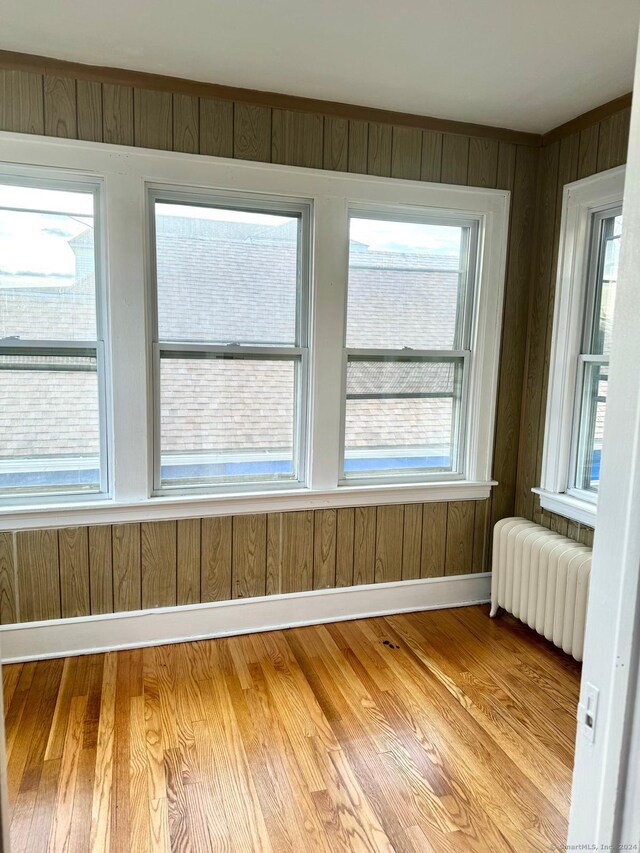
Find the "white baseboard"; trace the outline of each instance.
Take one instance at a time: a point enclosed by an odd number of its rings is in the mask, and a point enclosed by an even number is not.
[[[489,602],[490,596],[490,572],[448,577],[359,586],[183,606],[8,625],[0,627],[0,654],[3,663],[11,663],[197,640],[407,612],[463,606]]]

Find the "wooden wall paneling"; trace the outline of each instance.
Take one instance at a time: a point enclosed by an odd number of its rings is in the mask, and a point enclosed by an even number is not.
[[[559,515],[555,514],[551,514],[550,525],[550,530],[551,530],[564,536],[566,536],[568,532],[568,519]]]
[[[469,137],[455,134],[444,133],[443,138],[442,151],[441,182],[449,184],[467,185],[469,150]]]
[[[209,602],[221,600],[231,599],[232,546],[232,517],[214,517],[201,519],[201,602]]]
[[[423,510],[421,568],[421,578],[427,578],[444,576],[445,570],[446,543],[447,535],[447,504],[442,502],[424,503]]]
[[[375,570],[376,512],[376,507],[355,507],[354,524],[354,544],[353,585],[369,584],[374,582]]]
[[[577,177],[580,179],[587,177],[595,173],[597,169],[599,134],[599,126],[596,124],[588,128],[583,129],[580,133],[579,140],[579,160]]]
[[[17,596],[16,573],[14,554],[14,533],[4,532],[0,534],[0,624],[16,623],[19,619]]]
[[[584,525],[580,526],[578,541],[583,544],[589,547],[593,547],[594,533],[594,529]]]
[[[527,352],[523,399],[523,410],[520,437],[519,464],[516,513],[532,519],[533,499],[531,488],[535,485],[538,431],[542,408],[541,400],[545,357],[547,317],[552,272],[553,240],[555,229],[556,200],[559,156],[559,145],[557,142],[541,150],[538,189],[536,228],[537,235],[534,272],[532,282],[527,341]]]
[[[167,150],[173,150],[173,105],[171,93],[135,88],[134,93],[134,144],[139,147]]]
[[[140,525],[136,523],[112,525],[113,579],[114,611],[120,611],[137,610],[141,608],[141,565],[140,542]]]
[[[578,541],[580,526],[578,522],[571,520],[567,520],[567,530],[566,535],[574,541]]]
[[[421,180],[431,182],[439,182],[441,179],[442,155],[442,133],[425,130],[422,134],[421,167]]]
[[[282,566],[283,556],[283,513],[269,513],[267,516],[267,554],[266,577],[266,595],[277,594],[281,591]]]
[[[497,179],[499,146],[498,141],[486,138],[471,137],[469,141],[468,172],[467,182],[469,186],[475,186],[491,188],[496,188]]]
[[[339,118],[325,115],[324,120],[323,145],[323,168],[329,170],[347,172],[348,166],[349,122],[346,118]]]
[[[349,120],[348,153],[348,172],[367,174],[368,143],[369,126],[367,121]]]
[[[337,510],[336,529],[336,587],[351,586],[354,582],[354,546],[355,512],[354,508],[341,508]]]
[[[134,112],[133,89],[129,87],[104,83],[102,88],[103,94],[102,102],[103,112],[103,142],[108,143],[126,145],[134,145]]]
[[[516,485],[522,406],[522,381],[526,352],[528,313],[534,245],[536,191],[538,155],[535,150],[517,146],[512,187],[504,186],[512,191],[510,221],[510,232],[503,315],[501,353],[494,444],[493,474],[498,483],[492,492],[491,526],[499,519],[513,515],[515,511]],[[509,168],[502,168],[499,157],[499,170],[506,184]],[[508,159],[511,152],[503,151]]]
[[[399,126],[394,126],[392,133],[392,145],[391,176],[395,178],[415,180],[421,180],[422,130]]]
[[[283,513],[282,526],[282,564],[280,593],[288,593],[311,590],[313,586],[314,528],[313,510]]]
[[[233,517],[232,579],[232,592],[233,598],[248,598],[266,595],[266,554],[267,516],[263,514],[251,514]]]
[[[489,549],[491,536],[490,524],[491,518],[491,499],[475,501],[475,507],[473,541],[473,554],[471,571],[475,573],[490,571],[491,567],[488,562]]]
[[[207,98],[199,98],[199,153],[212,156],[229,157],[234,157],[234,104],[230,102]],[[250,131],[254,114],[250,110],[247,115],[236,111],[239,128],[242,128],[242,134],[238,144],[247,146],[247,154],[251,151],[252,139]],[[235,157],[243,157],[242,153],[236,153]],[[253,132],[258,133],[258,125]],[[244,159],[253,159],[249,155]],[[267,130],[270,134],[270,125]]]
[[[473,548],[476,501],[452,501],[447,504],[447,527],[446,544],[445,575],[457,575],[471,572],[473,565]]]
[[[240,103],[235,103],[233,116],[234,120],[233,129],[234,137],[233,154],[235,158],[269,162],[271,158],[271,134],[272,112],[270,108]]]
[[[200,105],[198,97],[181,94],[174,94],[172,111],[173,127],[172,133],[173,151],[195,154],[199,153],[200,125]]]
[[[44,118],[45,134],[63,138],[78,138],[76,84],[74,79],[49,75],[44,75]]]
[[[337,528],[337,509],[326,509],[314,511],[314,545],[313,568],[313,589],[324,589],[336,587]]]
[[[374,581],[380,583],[402,580],[404,505],[396,505],[378,506],[376,514],[376,551]]]
[[[402,580],[420,579],[422,544],[422,526],[423,504],[407,504],[404,508],[404,517],[402,551]]]
[[[371,175],[389,177],[391,173],[392,131],[392,126],[374,122],[370,122],[368,133],[367,162],[367,173]]]
[[[61,611],[62,618],[90,615],[90,589],[88,527],[73,527],[58,530],[59,565],[60,575]]]
[[[154,521],[141,523],[141,557],[142,609],[159,607],[176,606],[177,600],[177,521]]]
[[[286,165],[313,168],[322,168],[323,160],[323,117],[315,114],[274,109],[272,115],[272,162]]]
[[[201,602],[200,585],[201,543],[201,519],[184,519],[177,521],[177,585],[176,592],[178,605],[187,605]]]
[[[496,186],[498,189],[513,190],[515,178],[516,161],[518,148],[515,144],[499,142],[498,151]],[[511,202],[511,214],[513,214],[514,199],[512,195]]]
[[[114,577],[112,545],[112,529],[108,524],[88,527],[89,568],[91,613],[95,615],[114,612],[114,598],[113,581]]]
[[[0,70],[0,129],[7,131],[36,134],[44,134],[43,78],[41,74],[12,70]]]
[[[601,171],[616,167],[626,162],[629,132],[630,107],[606,118],[600,122],[597,165],[597,171]]]
[[[89,141],[102,142],[103,138],[102,84],[94,81],[76,80],[77,117],[78,139]]]
[[[18,580],[18,593],[20,605],[20,620],[26,622],[61,618],[58,539],[56,530],[46,529],[42,530],[23,531],[16,533],[16,549],[17,559],[16,572]]]

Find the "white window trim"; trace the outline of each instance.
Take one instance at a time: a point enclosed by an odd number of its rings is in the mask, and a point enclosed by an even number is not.
[[[541,481],[540,487],[532,489],[540,498],[541,506],[547,510],[591,526],[595,525],[597,514],[597,499],[589,499],[582,493],[569,489],[573,428],[576,407],[578,358],[581,351],[585,302],[588,288],[587,276],[589,259],[591,220],[592,214],[598,210],[623,202],[625,167],[621,166],[569,184],[564,187],[548,392]]]
[[[483,499],[491,493],[491,472],[510,199],[508,191],[363,176],[70,140],[61,140],[2,132],[0,136],[0,161],[33,172],[34,167],[62,169],[68,176],[90,176],[104,180],[104,211],[110,345],[108,353],[112,391],[109,407],[112,492],[106,500],[39,501],[38,505],[16,503],[0,512],[0,529],[160,518],[177,518],[247,512],[437,500]],[[297,490],[246,494],[187,495],[180,497],[152,496],[153,450],[152,338],[147,295],[147,248],[146,209],[148,185],[161,183],[179,187],[310,199],[314,209],[310,378],[310,424],[308,446],[308,483]],[[467,469],[463,480],[363,486],[338,486],[340,466],[341,395],[348,258],[348,209],[355,204],[393,206],[399,213],[430,209],[478,219],[481,246],[476,281],[476,309],[469,376],[469,417],[466,436]]]

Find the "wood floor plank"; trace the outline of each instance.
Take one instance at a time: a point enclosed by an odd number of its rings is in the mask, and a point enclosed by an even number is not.
[[[12,837],[15,850],[134,851],[379,851],[455,853],[556,849],[565,844],[580,666],[510,616],[490,621],[485,606],[405,614],[199,642],[5,666],[4,671]],[[425,555],[416,531],[427,518],[419,505],[408,519],[404,508],[404,551],[411,554],[411,574]],[[341,538],[339,513],[325,531],[331,565]],[[322,538],[325,518],[319,518],[315,539]],[[354,529],[354,545],[357,514],[344,516]]]

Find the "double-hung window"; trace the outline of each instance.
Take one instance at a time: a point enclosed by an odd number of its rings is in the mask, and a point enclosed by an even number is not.
[[[450,479],[463,476],[467,383],[471,351],[471,332],[478,222],[423,213],[413,214],[351,209],[349,221],[349,259],[345,362],[346,380],[344,424],[343,482],[380,480],[387,481]]]
[[[607,394],[608,370],[622,225],[622,199],[624,187],[624,166],[566,185],[564,194],[545,433],[541,486],[533,490],[539,494],[543,508],[591,525],[595,524]]]
[[[66,496],[108,492],[103,338],[104,330],[98,219],[101,186],[96,182],[7,174],[0,175],[0,499],[27,496]]]
[[[299,200],[191,194],[178,190],[153,188],[149,195],[153,237],[152,263],[154,274],[155,455],[154,488],[157,493],[181,490],[274,487],[305,481],[305,466],[310,204]]]

